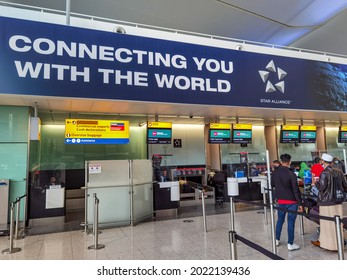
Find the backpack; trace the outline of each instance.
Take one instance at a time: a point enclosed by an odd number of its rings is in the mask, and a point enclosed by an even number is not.
[[[319,201],[326,203],[340,204],[345,201],[345,194],[340,177],[344,177],[341,171],[334,168],[335,169],[329,169],[329,176],[330,174],[329,183],[330,183],[324,191],[319,191],[318,195]]]
[[[304,175],[303,180],[304,178],[304,184],[307,185],[311,185],[312,181],[312,174],[310,170],[304,170]]]
[[[346,195],[343,188],[341,180],[339,178],[339,173],[335,168],[331,174],[333,178],[332,183],[333,181],[332,191],[333,189],[332,201],[336,204],[340,204],[346,200]]]

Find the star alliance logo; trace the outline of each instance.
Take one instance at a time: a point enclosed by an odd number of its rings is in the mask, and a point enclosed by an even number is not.
[[[277,91],[276,90],[276,89],[283,93],[284,93],[285,89],[285,83],[283,79],[287,74],[284,70],[278,67],[276,68],[275,64],[273,60],[272,60],[267,64],[266,69],[267,70],[260,70],[258,71],[263,82],[266,83],[266,87],[265,92],[269,93]],[[271,72],[277,74],[278,80],[275,84],[269,80],[269,76]]]

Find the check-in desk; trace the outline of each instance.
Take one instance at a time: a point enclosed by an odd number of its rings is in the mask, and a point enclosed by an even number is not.
[[[267,177],[265,176],[255,176],[253,177],[245,177],[237,178],[239,186],[239,194],[236,198],[247,201],[254,201],[263,200],[263,189],[267,187]],[[230,198],[228,196],[227,185],[225,182],[224,189],[224,201],[230,202]]]
[[[31,198],[30,203],[30,219],[61,216],[65,216],[65,188],[60,185],[52,185],[44,188],[31,188],[30,194]]]
[[[179,181],[173,181],[171,182],[154,182],[153,187],[154,192],[153,193],[154,199],[153,199],[155,215],[156,217],[165,216],[173,216],[171,215],[177,216],[177,210],[179,206],[180,196]]]

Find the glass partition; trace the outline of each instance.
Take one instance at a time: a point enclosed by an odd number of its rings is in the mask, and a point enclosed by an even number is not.
[[[126,160],[106,160],[102,161],[90,161],[86,162],[86,188],[87,198],[86,213],[87,225],[93,224],[94,212],[94,193],[99,200],[99,224],[105,224],[129,225],[133,221],[137,222],[146,217],[151,216],[153,212],[152,165],[150,160],[136,160],[132,161]]]
[[[148,144],[148,155],[150,159],[152,156],[157,154],[164,155],[168,155],[163,158],[162,166],[176,166],[199,165],[205,165],[205,148],[204,129],[204,125],[175,124],[172,124],[172,144]]]
[[[0,106],[0,179],[9,179],[9,205],[16,200],[16,198],[21,196],[27,193],[27,176],[28,154],[29,142],[28,138],[29,126],[29,107],[5,106]],[[24,204],[25,200],[21,199],[20,215],[20,219],[23,220]]]
[[[264,131],[264,126],[253,126],[252,131],[252,143],[245,146],[238,144],[221,144],[221,155],[222,167],[223,171],[227,177],[235,177],[239,176],[244,177],[258,176],[260,174],[264,174],[267,169],[266,162],[266,149]]]
[[[129,160],[106,160],[104,161],[90,161],[86,162],[86,168],[87,206],[85,210],[87,213],[87,221],[88,225],[93,223],[94,205],[94,194],[96,194],[99,201],[99,223],[102,224],[108,223],[129,224],[131,215],[130,210],[130,198],[131,188],[130,183]]]
[[[282,154],[286,153],[291,155],[292,157],[292,163],[295,165],[300,165],[301,162],[305,162],[308,164],[312,163],[313,159],[312,151],[316,151],[316,143],[296,143],[298,144],[292,143],[278,143],[278,150],[279,156]],[[280,139],[280,127],[278,126],[276,130],[277,132],[277,139]]]
[[[132,169],[133,193],[133,219],[135,223],[143,219],[147,218],[153,214],[153,183],[152,166],[152,162],[148,160],[134,160],[131,165]]]
[[[40,155],[36,163],[38,163],[42,166],[41,170],[45,170],[46,166],[53,162],[59,161],[66,163],[66,169],[84,169],[84,165],[85,161],[98,160],[117,160],[140,159],[147,159],[147,152],[145,139],[146,135],[145,128],[130,126],[130,131],[131,139],[129,144],[117,144],[79,145],[66,145],[64,140],[65,134],[65,125],[42,125],[42,131],[41,129],[42,139],[37,151]]]

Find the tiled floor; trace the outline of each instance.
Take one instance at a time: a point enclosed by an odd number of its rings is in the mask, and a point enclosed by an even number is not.
[[[22,248],[20,252],[9,254],[0,253],[0,260],[130,260],[180,260],[184,259],[203,260],[230,260],[230,250],[228,233],[230,229],[230,215],[227,210],[229,206],[225,205],[218,213],[210,213],[207,217],[207,232],[203,232],[203,219],[198,210],[198,216],[185,213],[176,219],[151,221],[139,224],[133,227],[121,227],[109,229],[102,229],[97,242],[106,246],[102,249],[96,250],[87,248],[94,243],[93,235],[84,233],[81,229],[77,230],[27,236],[23,239],[14,241],[14,247]],[[267,224],[265,224],[263,212],[259,210],[237,211],[235,215],[235,229],[238,235],[248,239],[271,251],[271,225],[269,215]],[[300,245],[301,250],[288,252],[285,241],[277,250],[279,257],[290,260],[338,260],[337,252],[332,252],[312,246],[310,241],[317,225],[304,217],[304,235],[299,234],[299,219],[297,219],[295,242]],[[239,241],[236,246],[238,260],[265,260],[270,259]],[[0,238],[0,251],[9,248],[9,239],[6,235]],[[283,235],[286,239],[286,228],[283,228]],[[347,248],[343,251],[346,255]]]

